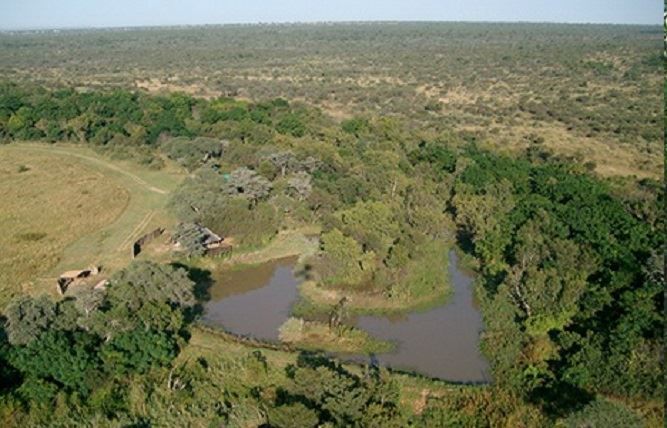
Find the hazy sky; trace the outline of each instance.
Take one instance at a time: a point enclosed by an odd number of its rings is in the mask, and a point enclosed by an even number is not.
[[[211,24],[269,22],[405,20],[455,21],[530,21],[656,24],[662,23],[663,0],[279,0],[61,0],[0,0],[0,29],[134,26],[147,25]]]

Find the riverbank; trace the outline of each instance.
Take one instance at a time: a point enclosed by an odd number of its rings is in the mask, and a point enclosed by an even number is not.
[[[287,343],[302,349],[348,354],[371,354],[391,352],[394,348],[393,343],[374,338],[365,331],[351,326],[343,325],[332,327],[323,322],[309,321],[299,318],[291,317],[280,327],[279,337],[282,342]]]
[[[414,311],[423,311],[444,304],[451,295],[451,286],[447,278],[448,259],[446,255],[450,247],[450,243],[441,241],[427,244],[421,257],[411,261],[390,291],[384,290],[361,291],[324,286],[317,280],[306,280],[299,287],[300,299],[294,306],[293,315],[312,319],[329,313],[332,307],[345,297],[347,299],[346,310],[352,314],[392,315]],[[201,258],[188,262],[190,266],[211,271],[231,271],[244,270],[277,260],[293,257],[299,257],[295,268],[301,271],[307,270],[308,258],[314,256],[319,251],[319,241],[317,237],[321,227],[314,225],[300,228],[280,231],[265,247],[235,250],[231,256],[223,259]]]
[[[235,373],[247,373],[246,364],[255,363],[256,358],[248,358],[259,353],[266,362],[273,384],[279,386],[285,382],[289,367],[295,365],[303,352],[284,344],[272,344],[247,338],[241,338],[217,329],[203,326],[192,326],[190,340],[175,361],[175,366],[178,367],[203,358],[214,361],[229,369],[235,369]],[[453,406],[461,399],[474,396],[487,397],[491,393],[488,386],[461,385],[391,369],[383,370],[383,374],[395,384],[399,395],[398,402],[406,411],[419,415],[430,405],[444,406],[448,402]],[[339,364],[351,373],[362,376],[368,365],[352,362],[343,362],[333,359],[332,364]]]
[[[202,257],[192,260],[188,264],[195,267],[211,271],[223,269],[228,270],[242,270],[280,259],[296,257],[302,260],[311,255],[315,254],[318,248],[319,242],[316,236],[320,230],[317,225],[280,231],[266,245],[259,248],[242,248],[235,247],[231,256],[223,258]]]

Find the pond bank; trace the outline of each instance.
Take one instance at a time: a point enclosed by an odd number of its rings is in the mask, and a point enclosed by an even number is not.
[[[318,350],[328,352],[351,354],[366,354],[390,352],[393,348],[393,343],[375,338],[362,329],[345,325],[330,328],[327,323],[318,321],[307,321],[303,319],[291,317],[279,328],[279,337],[282,342],[290,344],[306,350]]]
[[[246,335],[261,339],[275,341],[279,341],[278,327],[289,319],[291,306],[298,296],[297,287],[300,281],[293,272],[297,257],[287,257],[244,269],[222,269],[212,272],[213,286],[209,289],[210,300],[205,304],[203,320],[205,324],[220,326],[237,335]]]
[[[338,352],[342,355],[349,352],[358,353],[352,360],[365,363],[369,362],[368,352],[376,352],[370,359],[370,363],[382,365],[456,382],[481,383],[489,381],[488,367],[479,350],[479,334],[482,328],[481,316],[474,305],[472,294],[472,278],[458,268],[458,259],[454,251],[449,251],[448,275],[453,285],[453,298],[447,303],[425,311],[389,317],[385,316],[360,316],[356,321],[356,328],[348,330],[337,336],[344,342],[338,346],[329,346],[334,333],[322,334],[322,328],[329,329],[324,323],[308,324],[307,335],[301,335],[294,345],[308,349],[319,349]],[[293,318],[289,324],[291,305],[297,300],[299,279],[293,273],[296,257],[274,261],[246,269],[223,269],[214,275],[215,285],[211,290],[211,300],[206,305],[204,319],[205,324],[223,327],[227,332],[275,342],[280,338],[279,328],[286,324],[291,327],[288,332],[294,338],[294,325],[301,322]],[[388,352],[387,342],[395,344],[395,350]]]
[[[435,377],[458,382],[486,383],[490,381],[489,367],[479,348],[480,335],[483,329],[482,317],[474,302],[473,291],[473,278],[459,267],[459,256],[453,250],[448,253],[449,260],[448,273],[454,289],[452,298],[445,304],[427,311],[411,313],[405,316],[391,317],[363,316],[358,318],[356,325],[377,338],[398,343],[394,352],[371,357],[380,364],[416,371]]]

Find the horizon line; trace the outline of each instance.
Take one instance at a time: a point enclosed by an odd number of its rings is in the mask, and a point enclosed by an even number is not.
[[[93,25],[87,26],[64,26],[42,27],[0,27],[0,32],[19,32],[52,31],[102,30],[152,29],[163,28],[206,27],[240,26],[305,25],[359,24],[397,24],[420,23],[451,23],[474,24],[541,24],[564,25],[617,26],[650,26],[661,27],[661,22],[651,23],[604,22],[576,21],[544,21],[518,20],[514,21],[502,20],[495,21],[483,20],[434,20],[424,19],[422,20],[324,20],[302,21],[246,21],[219,23],[173,24],[116,25],[102,26]]]

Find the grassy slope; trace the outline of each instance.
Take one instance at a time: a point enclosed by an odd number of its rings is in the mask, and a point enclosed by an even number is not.
[[[22,143],[0,147],[0,196],[5,202],[0,212],[0,278],[7,288],[0,297],[0,305],[4,305],[10,290],[14,292],[20,290],[35,294],[55,291],[55,279],[63,270],[83,268],[92,264],[101,264],[107,272],[123,266],[129,261],[131,242],[146,231],[172,221],[165,214],[163,208],[169,193],[181,180],[180,174],[165,171],[146,171],[131,164],[108,161],[86,148],[74,146],[50,146]],[[38,241],[21,239],[24,233],[48,233]],[[26,165],[31,170],[18,173],[20,165]]]
[[[247,251],[235,249],[234,254],[224,263],[236,266],[240,266],[261,264],[273,260],[287,257],[296,256],[305,257],[314,254],[318,248],[318,243],[316,239],[309,239],[308,236],[317,235],[320,229],[317,225],[296,229],[284,230],[278,233],[266,246],[259,249],[252,249]]]
[[[307,236],[316,233],[319,229],[315,227],[293,229],[281,231],[263,248],[246,250],[235,247],[231,256],[223,259],[207,257],[202,257],[190,260],[182,260],[180,261],[197,268],[212,270],[243,270],[275,260],[291,257],[298,257],[302,259],[317,251],[318,243],[316,239],[311,239]],[[234,244],[234,237],[227,237],[224,240]]]

